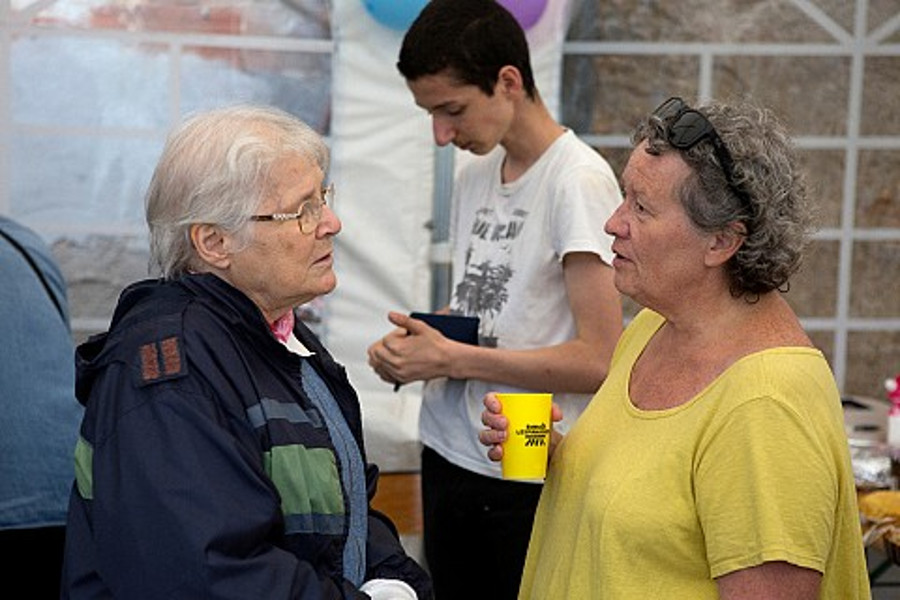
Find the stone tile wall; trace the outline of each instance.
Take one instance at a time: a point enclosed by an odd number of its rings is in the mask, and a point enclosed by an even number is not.
[[[884,398],[883,380],[900,372],[900,16],[898,0],[686,0],[678,2],[648,2],[644,0],[584,0],[577,2],[564,57],[563,120],[595,145],[620,173],[628,154],[627,136],[638,119],[668,96],[727,99],[749,96],[773,109],[785,120],[800,147],[817,202],[818,231],[803,268],[787,296],[816,342],[828,356],[843,392]],[[629,315],[639,308],[626,301]]]

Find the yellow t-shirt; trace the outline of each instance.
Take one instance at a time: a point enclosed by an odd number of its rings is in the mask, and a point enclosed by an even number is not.
[[[838,390],[824,357],[817,349],[798,347],[775,348],[743,357],[689,402],[672,409],[657,411],[637,410],[628,399],[628,380],[634,361],[663,322],[661,315],[645,309],[634,319],[617,346],[609,377],[555,452],[535,519],[519,599],[635,599],[698,600],[719,598],[714,578],[768,561],[783,561],[824,572],[820,599],[851,600],[870,597],[855,491]]]

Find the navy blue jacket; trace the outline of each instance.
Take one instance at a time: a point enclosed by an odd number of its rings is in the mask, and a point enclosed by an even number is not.
[[[87,407],[76,452],[76,482],[70,501],[62,598],[174,599],[278,599],[367,598],[343,577],[342,553],[347,531],[349,501],[341,482],[331,438],[322,417],[303,392],[300,361],[309,359],[334,396],[365,460],[359,402],[343,368],[333,360],[312,332],[298,321],[295,334],[315,355],[300,359],[273,337],[260,311],[245,295],[214,275],[192,275],[173,282],[144,281],[127,288],[121,296],[109,332],[91,338],[76,351],[77,397]],[[369,508],[365,579],[384,578],[406,580],[422,599],[431,596],[429,576],[403,550],[390,519]],[[368,500],[374,496],[378,473],[377,466],[366,464]]]

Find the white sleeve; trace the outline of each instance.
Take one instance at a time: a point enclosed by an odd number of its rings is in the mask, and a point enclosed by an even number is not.
[[[390,579],[373,579],[363,583],[359,590],[369,595],[374,600],[417,600],[417,596],[412,587],[402,580]]]
[[[590,252],[598,254],[605,263],[611,264],[613,258],[612,247],[612,237],[603,231],[604,224],[615,211],[622,199],[618,183],[604,171],[585,165],[581,165],[569,170],[556,187],[551,222],[553,246],[560,260],[569,252]]]

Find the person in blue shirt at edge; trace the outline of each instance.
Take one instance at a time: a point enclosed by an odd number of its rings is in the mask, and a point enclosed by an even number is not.
[[[72,455],[83,410],[76,400],[72,341],[65,281],[47,245],[34,231],[11,219],[0,216],[0,312],[4,317],[0,340],[3,358],[0,362],[0,393],[4,418],[0,422],[0,545],[3,549],[4,586],[32,598],[56,598],[59,594],[68,494],[74,474]]]
[[[839,392],[825,356],[813,344],[782,293],[798,268],[813,226],[805,176],[788,135],[773,113],[750,101],[692,106],[673,96],[640,123],[633,137],[634,147],[622,176],[625,201],[604,226],[614,238],[616,288],[644,307],[629,324],[616,347],[608,377],[574,427],[555,444],[532,533],[519,598],[523,600],[598,598],[605,600],[866,600],[870,593],[855,486]],[[486,396],[481,439],[492,459],[501,460],[507,425],[495,396]]]
[[[370,507],[379,474],[366,460],[359,402],[345,371],[292,311],[335,288],[333,241],[342,224],[329,205],[334,188],[325,182],[330,156],[322,138],[299,119],[272,107],[240,105],[195,114],[170,134],[145,197],[152,260],[163,277],[135,283],[122,292],[108,332],[92,338],[77,348],[77,397],[87,406],[76,451],[77,479],[71,495],[62,597],[68,599],[107,597],[135,600],[170,598],[316,600],[334,598],[421,600],[432,597],[429,575],[403,549],[393,523]]]
[[[604,158],[551,116],[535,85],[526,35],[513,15],[494,0],[433,0],[426,5],[404,37],[397,62],[416,104],[430,114],[436,144],[452,144],[475,155],[454,182],[451,233],[453,251],[450,313],[480,317],[479,346],[452,341],[421,321],[393,311],[388,316],[395,329],[369,347],[369,363],[384,382],[426,381],[419,428],[423,449],[421,461],[425,561],[433,578],[437,600],[465,597],[505,600],[516,596],[541,483],[502,480],[500,468],[488,460],[477,439],[483,396],[487,391],[550,392],[567,411],[563,429],[576,418],[603,380],[623,321],[620,297],[613,284],[611,239],[600,227],[622,201],[616,176]]]

